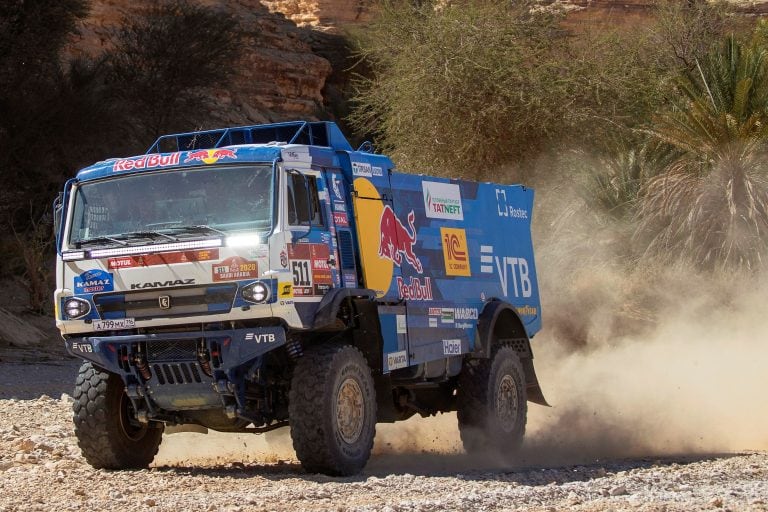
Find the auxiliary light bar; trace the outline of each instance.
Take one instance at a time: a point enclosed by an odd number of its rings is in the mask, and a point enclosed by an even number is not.
[[[125,247],[109,249],[100,249],[89,251],[90,258],[99,258],[137,254],[144,254],[160,252],[220,247],[222,246],[222,239],[211,239],[209,240],[201,240],[185,242],[150,245],[130,247]]]

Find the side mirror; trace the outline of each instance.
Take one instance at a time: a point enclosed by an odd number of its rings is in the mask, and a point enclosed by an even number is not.
[[[63,199],[64,195],[63,192],[59,192],[57,197],[53,203],[53,235],[55,240],[58,237],[62,223],[63,209]]]

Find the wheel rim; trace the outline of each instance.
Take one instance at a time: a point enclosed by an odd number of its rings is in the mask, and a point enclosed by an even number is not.
[[[354,444],[360,437],[363,429],[364,419],[364,414],[363,393],[357,381],[352,378],[347,378],[341,385],[337,397],[337,413],[336,417],[338,430],[342,440],[348,444]]]
[[[496,405],[496,411],[500,426],[504,432],[509,432],[513,431],[516,425],[518,406],[517,387],[513,377],[507,374],[503,376],[498,385]]]
[[[127,439],[134,441],[139,441],[144,437],[147,431],[148,427],[144,425],[138,426],[133,422],[131,420],[133,416],[133,406],[127,395],[123,392],[120,399],[120,424],[121,430]]]

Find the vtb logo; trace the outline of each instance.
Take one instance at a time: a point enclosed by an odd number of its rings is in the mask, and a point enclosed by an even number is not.
[[[449,228],[440,227],[446,275],[457,276],[471,276],[465,229]]]

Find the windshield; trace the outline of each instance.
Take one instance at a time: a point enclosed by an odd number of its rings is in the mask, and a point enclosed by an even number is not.
[[[270,231],[272,221],[273,172],[271,166],[265,165],[247,166],[207,167],[203,168],[131,175],[81,185],[75,190],[74,205],[69,238],[70,245],[80,245],[90,241],[103,243],[116,242],[138,236],[167,239],[175,239],[177,234],[187,233],[196,235],[213,233],[226,234],[235,231]]]

